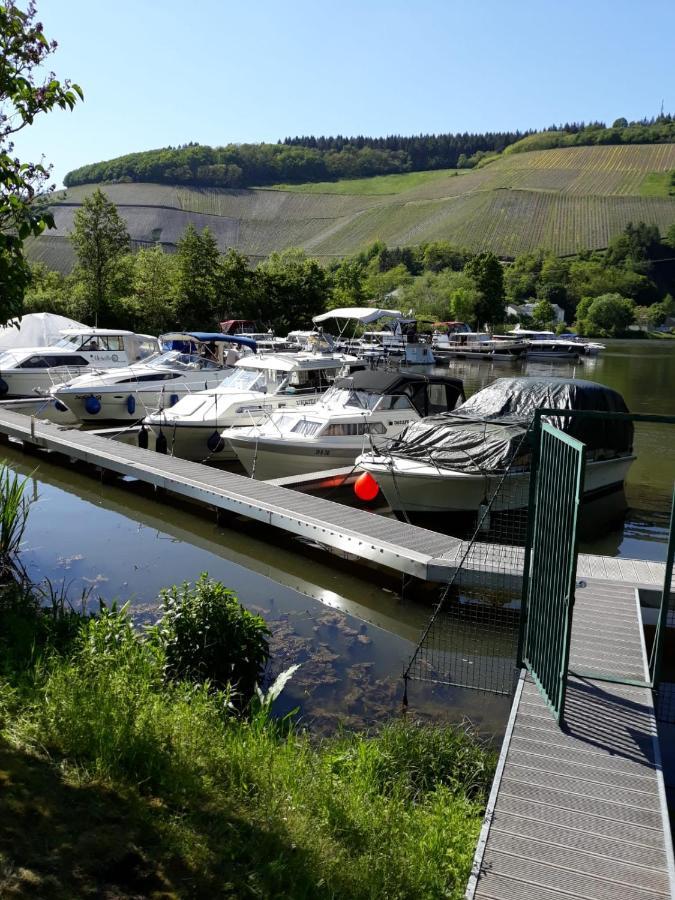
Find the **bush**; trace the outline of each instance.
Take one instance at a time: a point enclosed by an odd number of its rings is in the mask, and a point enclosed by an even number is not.
[[[163,614],[154,632],[165,655],[164,672],[168,681],[189,680],[196,682],[208,682],[217,688],[224,689],[230,686],[235,690],[239,705],[243,706],[251,698],[269,657],[268,637],[270,633],[262,617],[250,613],[241,606],[235,594],[203,573],[194,587],[185,581],[181,587],[174,586],[160,592]]]

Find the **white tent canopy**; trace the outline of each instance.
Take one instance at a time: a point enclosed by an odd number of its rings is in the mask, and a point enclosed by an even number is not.
[[[32,347],[44,347],[53,345],[61,339],[63,331],[67,329],[87,329],[88,326],[63,316],[49,313],[33,313],[14,320],[14,325],[8,323],[0,328],[0,351]]]
[[[360,324],[369,324],[383,318],[402,318],[402,312],[395,310],[372,308],[337,308],[316,316],[312,320],[316,325],[332,319],[339,319],[352,320]]]

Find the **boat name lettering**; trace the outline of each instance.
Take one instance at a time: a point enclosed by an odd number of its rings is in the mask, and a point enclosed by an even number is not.
[[[103,395],[99,394],[85,393],[87,394],[81,394],[75,395],[74,399],[79,400],[86,400],[91,397],[93,397],[100,401]]]
[[[322,449],[320,448],[315,450],[315,455],[320,456],[329,456],[330,454],[330,450],[326,449]]]

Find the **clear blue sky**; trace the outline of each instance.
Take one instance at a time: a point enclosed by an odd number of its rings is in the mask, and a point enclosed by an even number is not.
[[[523,129],[574,120],[634,118],[658,114],[662,100],[667,111],[675,111],[675,69],[672,52],[675,18],[674,0],[488,0],[482,3],[451,0],[210,0],[36,0],[46,34],[60,43],[51,65],[59,78],[70,77],[84,88],[85,100],[71,113],[55,111],[36,123],[16,143],[22,159],[36,159],[44,152],[58,184],[69,169],[129,152],[196,141],[207,144],[270,141],[296,134],[392,134]]]

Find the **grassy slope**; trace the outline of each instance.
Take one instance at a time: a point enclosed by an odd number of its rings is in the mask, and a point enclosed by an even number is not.
[[[481,168],[457,174],[454,169],[337,182],[234,191],[141,184],[108,185],[104,189],[127,219],[132,239],[141,245],[159,240],[171,248],[190,220],[198,227],[210,226],[223,250],[231,245],[256,258],[290,246],[301,246],[314,255],[327,258],[354,252],[378,238],[392,245],[412,244],[426,240],[445,239],[475,250],[490,249],[506,256],[543,246],[563,255],[603,246],[630,221],[656,223],[663,231],[675,222],[675,199],[664,192],[665,174],[675,169],[675,144],[564,148],[506,155]],[[72,222],[73,206],[55,206],[58,231],[32,243],[32,253],[54,267],[68,269],[72,264],[72,252],[65,238]],[[78,204],[95,186],[81,186],[68,192],[65,204]]]

